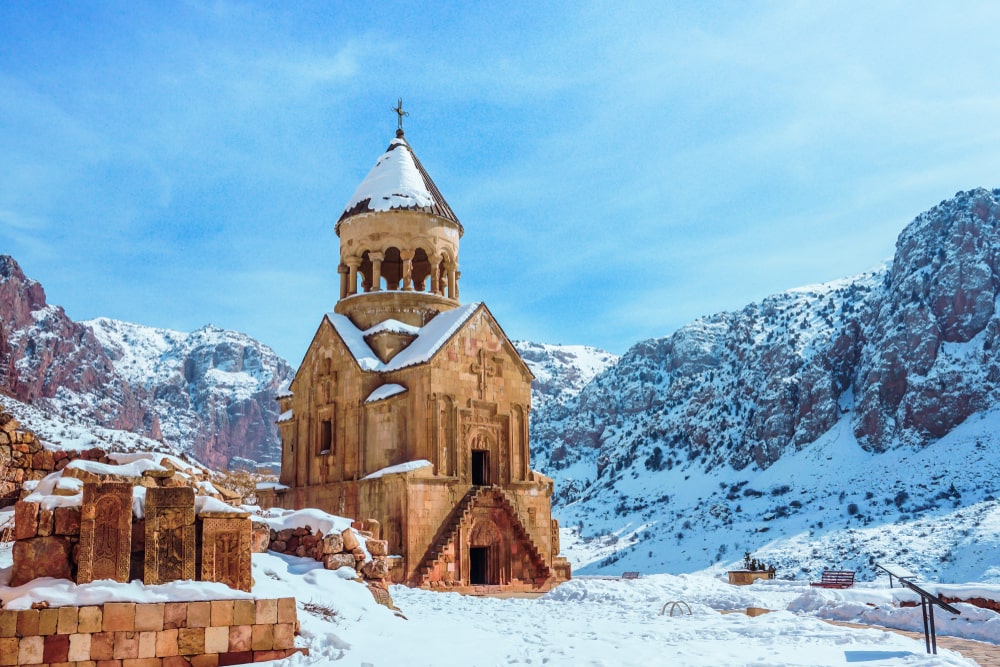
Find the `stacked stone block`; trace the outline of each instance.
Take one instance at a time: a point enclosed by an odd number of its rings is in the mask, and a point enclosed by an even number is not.
[[[103,449],[95,448],[79,451],[50,451],[44,449],[41,442],[33,432],[22,428],[17,420],[10,414],[0,410],[0,463],[6,466],[6,474],[0,478],[0,503],[9,504],[16,500],[21,491],[22,484],[27,481],[39,480],[54,471],[61,470],[73,460],[80,459],[105,463],[111,463]]]
[[[194,602],[138,603],[117,602],[100,605],[23,610],[0,610],[0,665],[67,665],[98,667],[177,667],[186,666],[215,667],[281,659],[301,650],[293,647],[298,625],[294,598],[248,600],[221,600]]]
[[[146,519],[136,520],[132,511],[133,484],[128,481],[89,481],[84,484],[82,507],[73,506],[44,509],[39,502],[18,501],[15,505],[15,537],[11,585],[17,586],[40,577],[71,578],[79,583],[108,578],[123,582],[140,578],[147,584],[159,584],[180,579],[224,582],[232,588],[249,591],[252,585],[250,555],[251,522],[246,511],[204,512],[195,517],[193,488],[168,486],[173,477],[156,474],[142,477],[162,485],[146,488]]]
[[[260,552],[268,550],[295,556],[312,558],[323,563],[326,569],[336,570],[342,567],[353,568],[366,582],[387,588],[390,570],[387,541],[375,538],[380,529],[378,521],[370,520],[363,522],[354,522],[353,526],[340,532],[332,531],[325,535],[320,531],[313,532],[310,526],[276,531],[259,522],[254,525],[254,550]],[[358,533],[365,538],[369,560],[358,538]]]

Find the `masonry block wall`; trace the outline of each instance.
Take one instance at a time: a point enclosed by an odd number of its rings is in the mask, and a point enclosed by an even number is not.
[[[76,451],[52,451],[44,449],[42,443],[32,431],[22,428],[18,421],[10,414],[0,410],[0,466],[7,468],[5,474],[0,477],[0,501],[7,505],[18,499],[24,482],[41,479],[55,470],[61,470],[73,460],[80,459],[107,463],[111,463],[105,451],[99,448]]]
[[[48,665],[102,667],[215,667],[281,659],[300,650],[294,648],[294,638],[298,628],[295,598],[154,603],[134,603],[118,602],[99,605],[23,610],[0,610],[0,665]]]

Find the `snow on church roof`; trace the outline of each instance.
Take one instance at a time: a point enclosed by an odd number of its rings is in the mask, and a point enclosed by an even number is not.
[[[432,466],[431,462],[425,459],[421,459],[391,466],[378,470],[366,476],[362,479],[366,480],[375,479],[391,474],[403,473],[408,472],[422,468]]]
[[[365,403],[372,403],[381,400],[406,392],[407,388],[398,384],[389,383],[378,387],[366,398]]]
[[[411,334],[415,335],[419,332],[420,328],[394,319],[388,319],[371,327],[363,332],[366,337],[377,333],[384,332]]]
[[[481,303],[471,303],[437,315],[425,325],[415,331],[417,335],[413,342],[400,352],[387,363],[383,363],[366,343],[364,337],[366,333],[359,330],[346,316],[328,312],[327,317],[338,333],[362,370],[381,372],[396,370],[410,366],[427,362],[441,347],[469,318],[479,307]]]
[[[405,210],[423,210],[460,224],[457,218],[399,131],[383,155],[379,157],[375,165],[361,183],[347,204],[338,222],[357,214],[374,211]]]

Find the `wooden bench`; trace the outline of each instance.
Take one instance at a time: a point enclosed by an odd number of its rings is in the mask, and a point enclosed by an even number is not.
[[[621,579],[625,580],[628,579],[638,579],[640,575],[638,571],[628,571],[621,574]]]
[[[822,574],[820,582],[811,582],[810,586],[829,588],[844,589],[852,587],[854,583],[855,575],[855,571],[829,570],[825,570]]]

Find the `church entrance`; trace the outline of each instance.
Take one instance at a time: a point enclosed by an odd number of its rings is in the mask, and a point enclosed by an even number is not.
[[[472,484],[478,486],[486,486],[490,485],[489,472],[489,452],[482,450],[472,450],[472,464],[471,468],[472,476]]]
[[[503,538],[496,524],[487,517],[477,519],[471,532],[468,550],[469,576],[469,584],[474,586],[497,585],[501,584],[501,565]]]
[[[470,559],[470,585],[489,585],[488,574],[489,547],[470,547],[469,553]]]

